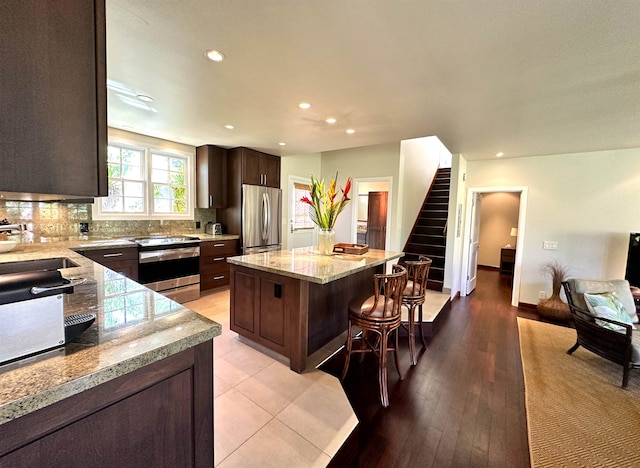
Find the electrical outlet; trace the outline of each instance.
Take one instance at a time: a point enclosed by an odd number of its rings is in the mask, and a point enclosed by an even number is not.
[[[546,299],[546,291],[539,291],[538,296],[539,299]]]
[[[543,244],[543,249],[548,250],[557,250],[558,248],[558,242],[556,241],[544,241]]]

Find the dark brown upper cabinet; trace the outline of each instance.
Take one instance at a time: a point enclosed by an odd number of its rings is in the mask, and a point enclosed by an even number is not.
[[[211,145],[204,145],[196,148],[197,170],[197,208],[225,208],[227,205],[227,150]]]
[[[0,193],[8,199],[56,199],[107,195],[106,45],[105,0],[21,0],[0,2],[0,61],[2,69],[0,80],[0,156],[2,163],[0,174]]]
[[[240,161],[242,169],[242,184],[259,185],[280,188],[280,157],[245,148],[234,148],[233,152]]]

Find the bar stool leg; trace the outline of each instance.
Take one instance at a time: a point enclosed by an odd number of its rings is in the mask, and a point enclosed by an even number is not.
[[[395,362],[396,368],[400,376],[400,380],[404,380],[404,376],[400,370],[399,359],[399,355],[398,351],[399,347],[399,329],[398,327],[395,331],[395,348],[394,352]]]
[[[352,327],[351,322],[349,322],[347,339],[346,348],[346,355],[345,362],[341,378],[341,381],[343,381],[347,373],[350,361],[351,354],[352,350],[353,341],[352,332]]]
[[[386,408],[389,406],[389,402],[387,380],[388,376],[387,367],[387,351],[388,343],[387,345],[388,334],[387,330],[382,330],[379,352],[380,352],[379,361],[379,382],[381,402],[382,406]]]
[[[408,315],[408,322],[409,344],[409,349],[410,353],[411,365],[414,366],[417,364],[417,360],[415,348],[415,327],[414,314],[415,312],[413,303],[407,306],[409,314]]]

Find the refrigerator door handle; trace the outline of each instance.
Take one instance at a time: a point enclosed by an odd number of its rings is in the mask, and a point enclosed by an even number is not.
[[[270,215],[270,208],[269,197],[267,193],[263,193],[262,202],[262,240],[267,241],[269,237]]]

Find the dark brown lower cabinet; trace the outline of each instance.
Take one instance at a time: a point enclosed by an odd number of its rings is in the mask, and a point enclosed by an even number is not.
[[[78,394],[0,426],[0,467],[88,467],[212,467],[214,462],[213,453],[213,346],[210,340],[199,345]]]
[[[298,281],[294,279],[248,269],[232,268],[231,307],[231,320],[230,329],[284,356],[289,356],[290,340],[290,329],[293,309],[299,308],[299,294]]]
[[[306,369],[308,357],[345,331],[348,325],[348,303],[355,296],[365,293],[373,294],[373,274],[382,272],[382,266],[374,266],[328,283],[321,284],[232,264],[230,266],[230,328],[241,336],[251,340],[289,359],[291,369],[300,373]]]
[[[115,248],[77,251],[82,255],[102,265],[135,281],[138,281],[138,251],[137,247],[128,247],[126,248]]]

